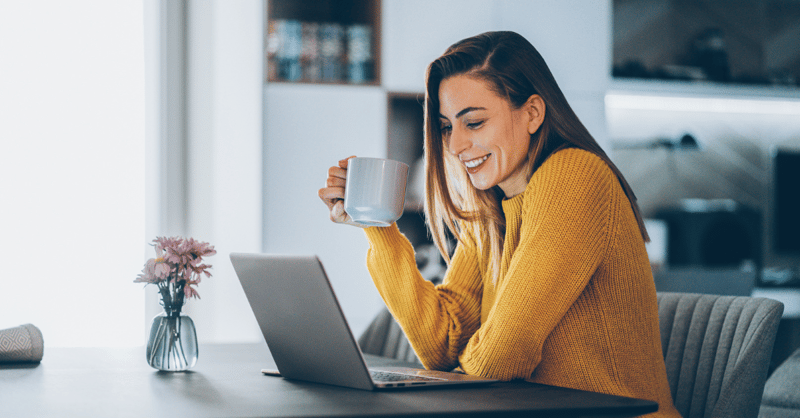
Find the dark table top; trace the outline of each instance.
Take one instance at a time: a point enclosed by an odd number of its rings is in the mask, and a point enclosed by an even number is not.
[[[261,375],[261,368],[273,368],[274,364],[265,344],[236,344],[232,345],[201,345],[198,363],[191,371],[173,373],[156,371],[147,365],[143,348],[62,348],[46,349],[41,364],[18,365],[0,364],[0,416],[7,417],[268,417],[286,416],[299,417],[367,416],[390,417],[427,415],[469,417],[476,416],[636,416],[657,410],[657,404],[653,402],[522,382],[507,382],[468,388],[434,388],[373,392],[295,381]],[[370,365],[398,365],[398,361],[368,356]]]

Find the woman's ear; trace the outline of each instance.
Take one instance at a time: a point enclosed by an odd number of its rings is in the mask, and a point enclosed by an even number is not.
[[[529,116],[528,129],[528,133],[532,135],[538,130],[542,123],[543,123],[546,111],[546,106],[541,96],[535,94],[530,96],[528,100],[525,104],[525,106]]]

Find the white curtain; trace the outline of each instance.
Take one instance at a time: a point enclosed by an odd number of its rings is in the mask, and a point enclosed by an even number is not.
[[[132,282],[142,266],[145,235],[145,118],[143,0],[27,0],[0,2],[0,200],[0,330],[29,322],[41,328],[46,348],[57,346],[111,346],[142,345],[145,330],[143,286]]]

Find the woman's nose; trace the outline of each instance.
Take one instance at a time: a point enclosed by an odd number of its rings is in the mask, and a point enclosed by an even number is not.
[[[468,149],[471,145],[471,143],[467,137],[454,127],[450,135],[448,143],[448,150],[452,155],[458,156],[462,152]]]

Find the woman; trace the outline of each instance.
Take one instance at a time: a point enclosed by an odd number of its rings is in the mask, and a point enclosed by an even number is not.
[[[456,43],[428,67],[425,105],[426,217],[433,238],[449,265],[443,284],[436,286],[424,280],[416,268],[413,247],[396,227],[364,229],[369,242],[368,269],[387,306],[402,327],[420,360],[430,369],[450,370],[459,366],[464,372],[507,380],[514,379],[654,400],[661,405],[656,416],[679,416],[672,403],[661,350],[656,292],[644,244],[648,237],[632,191],[620,173],[573,112],[541,56],[529,42],[514,32],[489,32]],[[342,209],[347,159],[330,169],[326,187],[319,191],[335,222],[354,224]],[[458,238],[453,255],[449,258],[447,233]]]

